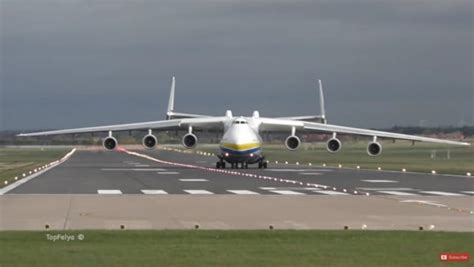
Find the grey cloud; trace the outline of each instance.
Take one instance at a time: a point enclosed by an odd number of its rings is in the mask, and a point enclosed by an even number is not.
[[[43,1],[1,1],[0,40],[2,77],[1,81],[2,101],[0,127],[7,129],[56,128],[161,119],[165,110],[171,76],[177,75],[177,106],[182,110],[221,115],[228,107],[238,114],[248,115],[254,109],[260,109],[263,115],[309,114],[318,110],[315,88],[315,80],[322,77],[326,90],[328,115],[332,122],[368,127],[382,127],[397,124],[417,124],[419,120],[427,120],[432,125],[456,124],[459,120],[473,124],[473,10],[471,1],[237,1]]]

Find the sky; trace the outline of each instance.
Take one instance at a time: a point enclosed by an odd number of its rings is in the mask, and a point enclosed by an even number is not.
[[[474,52],[473,15],[474,5],[472,0],[416,0],[412,1],[374,0],[275,1],[265,0],[160,1],[144,0],[20,0],[0,0],[0,130],[58,129],[157,120],[164,119],[172,75],[176,76],[176,111],[222,116],[228,108],[236,115],[250,116],[253,110],[259,110],[262,116],[287,116],[319,114],[317,79],[322,79],[325,92],[327,117],[330,123],[361,127],[383,128],[395,125],[456,126],[474,124],[474,85],[473,70]]]

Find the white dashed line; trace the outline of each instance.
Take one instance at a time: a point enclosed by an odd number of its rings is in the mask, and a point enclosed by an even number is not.
[[[157,195],[164,195],[169,194],[166,191],[162,190],[142,190],[140,191],[144,194]]]
[[[303,172],[298,174],[302,175],[320,175],[323,173],[311,172]]]
[[[288,190],[270,190],[270,192],[271,192],[283,195],[305,195],[304,193]]]
[[[229,192],[234,194],[243,195],[259,195],[259,193],[253,191],[247,190],[226,190]]]
[[[404,196],[416,196],[417,194],[405,192],[397,191],[377,191],[377,192],[391,195]]]
[[[150,167],[150,165],[144,164],[135,164],[135,167]]]
[[[185,192],[189,194],[202,195],[210,195],[215,194],[211,192],[206,190],[184,190]]]
[[[166,175],[175,175],[180,173],[178,172],[157,172],[157,174]]]
[[[349,194],[341,192],[326,190],[321,190],[319,191],[315,191],[315,193],[319,193],[329,195],[349,195]]]
[[[464,196],[463,194],[447,192],[437,191],[418,191],[421,193],[436,195],[445,196]]]
[[[159,168],[148,169],[132,168],[103,168],[100,170],[105,171],[129,171],[144,172],[155,171],[153,172],[160,171],[165,171],[165,169]]]
[[[371,183],[398,183],[398,181],[390,180],[378,180],[374,179],[370,180],[371,179],[367,180],[362,180],[360,181]]]
[[[117,194],[121,194],[123,193],[119,190],[97,190],[98,192],[98,194],[104,194],[108,195]]]
[[[208,182],[208,180],[206,179],[179,179],[179,181],[184,182]]]

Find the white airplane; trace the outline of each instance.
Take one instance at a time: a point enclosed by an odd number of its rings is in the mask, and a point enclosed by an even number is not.
[[[319,79],[319,87],[321,115],[311,116],[286,117],[274,118],[260,117],[259,111],[254,111],[251,117],[234,117],[231,111],[227,110],[224,116],[211,116],[174,112],[175,78],[173,76],[166,120],[146,122],[61,130],[21,134],[17,136],[39,136],[101,132],[108,132],[108,137],[104,138],[103,145],[105,149],[111,151],[117,148],[119,142],[113,136],[113,131],[148,130],[148,134],[143,139],[142,145],[147,149],[154,149],[159,142],[153,134],[153,130],[187,129],[188,133],[182,137],[182,145],[189,149],[194,148],[199,140],[192,130],[203,129],[223,130],[223,136],[220,145],[219,160],[216,164],[216,168],[226,168],[226,162],[230,164],[232,168],[248,168],[248,164],[258,164],[258,168],[267,168],[267,162],[262,152],[262,139],[260,135],[261,131],[269,132],[274,131],[282,132],[287,131],[289,134],[284,143],[289,150],[296,150],[302,143],[295,133],[300,132],[315,132],[332,133],[332,137],[327,142],[327,151],[334,153],[340,151],[342,145],[341,141],[337,138],[337,134],[351,134],[372,137],[367,147],[367,153],[371,156],[381,155],[382,145],[378,142],[378,138],[384,138],[417,141],[454,145],[470,146],[469,143],[453,141],[380,131],[342,126],[328,124],[325,115],[324,99],[321,81]]]

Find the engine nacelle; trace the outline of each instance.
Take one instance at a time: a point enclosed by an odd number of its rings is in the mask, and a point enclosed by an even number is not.
[[[377,156],[381,154],[382,152],[382,145],[380,143],[376,142],[372,142],[368,144],[367,151],[368,155],[373,156]]]
[[[197,145],[198,141],[197,136],[191,133],[187,133],[189,134],[184,135],[182,139],[182,145],[186,148],[190,149],[195,147]]]
[[[118,145],[118,141],[114,137],[110,136],[103,140],[103,146],[106,150],[111,151],[115,149]]]
[[[155,148],[158,142],[156,136],[149,134],[144,137],[142,141],[142,145],[147,149],[150,150]]]
[[[336,138],[331,138],[327,143],[327,151],[332,153],[336,153],[337,152],[342,148],[342,144],[340,140]]]
[[[299,147],[301,143],[300,139],[296,136],[294,135],[290,135],[292,136],[288,136],[285,141],[285,146],[286,146],[288,150],[295,150]]]

